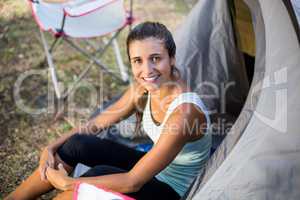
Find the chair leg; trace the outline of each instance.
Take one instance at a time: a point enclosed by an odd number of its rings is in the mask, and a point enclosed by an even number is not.
[[[128,79],[128,75],[124,64],[123,61],[120,51],[119,46],[116,39],[113,39],[113,47],[115,54],[116,58],[119,68],[122,80],[125,82],[127,82],[129,78]]]
[[[56,73],[56,69],[54,65],[52,57],[49,51],[49,50],[44,34],[42,30],[40,30],[41,37],[44,48],[44,49],[46,56],[49,67],[49,68],[51,75],[52,80],[54,87],[57,98],[60,99],[61,97],[61,93],[59,89],[57,77]]]
[[[93,63],[102,69],[104,73],[106,73],[110,75],[117,81],[118,81],[123,84],[127,84],[128,83],[124,81],[112,71],[104,64],[94,55],[91,55],[87,52],[81,47],[75,44],[70,40],[66,37],[64,37],[64,41],[70,45],[70,46],[78,51],[83,55],[92,61],[93,61]],[[112,40],[119,34],[119,30],[108,42],[106,45],[106,46],[101,52],[101,53],[105,52],[108,47],[112,42]]]

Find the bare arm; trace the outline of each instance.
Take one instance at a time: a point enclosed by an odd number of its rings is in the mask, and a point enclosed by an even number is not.
[[[99,133],[99,131],[104,129],[119,121],[123,118],[125,118],[132,114],[136,109],[138,105],[138,101],[141,96],[143,92],[143,88],[136,84],[132,84],[126,91],[122,97],[116,102],[108,108],[95,118],[91,120],[85,125],[74,128],[70,131],[62,136],[46,147],[43,151],[41,155],[39,167],[40,172],[42,181],[46,179],[46,171],[48,167],[54,168],[56,161],[54,156],[58,148],[67,140],[73,135],[77,133],[86,134],[94,134]]]
[[[96,117],[87,122],[85,125],[76,127],[56,140],[55,142],[48,146],[52,150],[55,152],[59,146],[60,146],[69,138],[76,133],[89,134],[97,134],[101,130],[107,128],[115,123],[119,122],[121,120],[126,118],[135,112],[138,99],[142,93],[142,88],[135,84],[131,84],[119,100],[110,106],[104,111]]]
[[[189,134],[190,128],[195,119],[202,123],[205,121],[203,114],[199,115],[199,113],[194,107],[189,104],[182,104],[174,111],[168,119],[164,127],[164,130],[155,146],[128,172],[94,177],[84,177],[76,179],[68,178],[64,184],[65,190],[71,190],[75,181],[80,181],[96,185],[100,185],[118,192],[126,193],[138,191],[142,186],[162,170],[168,166],[181,150],[186,143],[202,136],[202,133]]]

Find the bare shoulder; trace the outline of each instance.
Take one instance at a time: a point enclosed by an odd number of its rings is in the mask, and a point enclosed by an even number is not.
[[[169,117],[166,123],[171,127],[177,126],[176,130],[180,133],[188,137],[188,141],[193,141],[202,137],[206,128],[207,123],[206,120],[205,115],[201,109],[196,105],[192,103],[183,103],[176,107],[176,108]]]

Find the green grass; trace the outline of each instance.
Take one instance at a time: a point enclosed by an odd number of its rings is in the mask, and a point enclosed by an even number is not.
[[[184,14],[185,14],[189,11],[189,7],[188,7],[187,3],[182,0],[168,0],[166,1],[170,4],[171,4],[175,5],[173,7],[173,11],[177,13]]]
[[[20,17],[28,16],[30,13],[28,12],[29,8],[29,7],[26,1],[20,0],[16,0],[10,1],[12,0],[0,0],[0,9],[1,7],[0,14],[1,18],[4,18],[5,20],[9,20]]]

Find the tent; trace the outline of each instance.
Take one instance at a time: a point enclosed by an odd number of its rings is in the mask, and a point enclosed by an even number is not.
[[[243,62],[239,61],[238,53],[232,53],[237,51],[233,38],[233,31],[230,20],[229,6],[225,0],[200,0],[193,9],[182,27],[176,34],[176,39],[179,51],[177,55],[178,66],[196,91],[198,83],[209,81],[215,83],[233,80],[237,83],[229,93],[227,104],[229,110],[242,102],[243,96],[247,90],[247,98],[234,124],[207,164],[204,172],[199,174],[187,193],[182,199],[262,199],[300,199],[300,126],[298,122],[300,115],[300,106],[299,102],[300,94],[300,68],[299,27],[290,2],[283,0],[244,0],[251,13],[253,28],[255,35],[255,67],[253,79],[249,92],[245,81],[245,72],[243,68]],[[207,98],[206,92],[210,90],[210,85],[204,85],[199,94]],[[207,107],[214,107],[219,103],[206,99]]]
[[[199,0],[192,10],[184,23],[176,33],[175,38],[177,46],[177,66],[189,85],[199,94],[210,111],[217,125],[213,131],[213,145],[216,150],[212,155],[203,171],[196,178],[181,200],[204,199],[220,200],[225,199],[235,200],[262,199],[300,199],[300,126],[297,122],[300,117],[299,91],[300,79],[300,63],[299,26],[291,2],[287,0]],[[255,56],[254,73],[250,87],[247,77],[246,70],[247,63],[242,55],[241,50],[250,55]],[[245,17],[237,12],[249,9],[249,15]],[[218,125],[234,123],[227,129]]]

